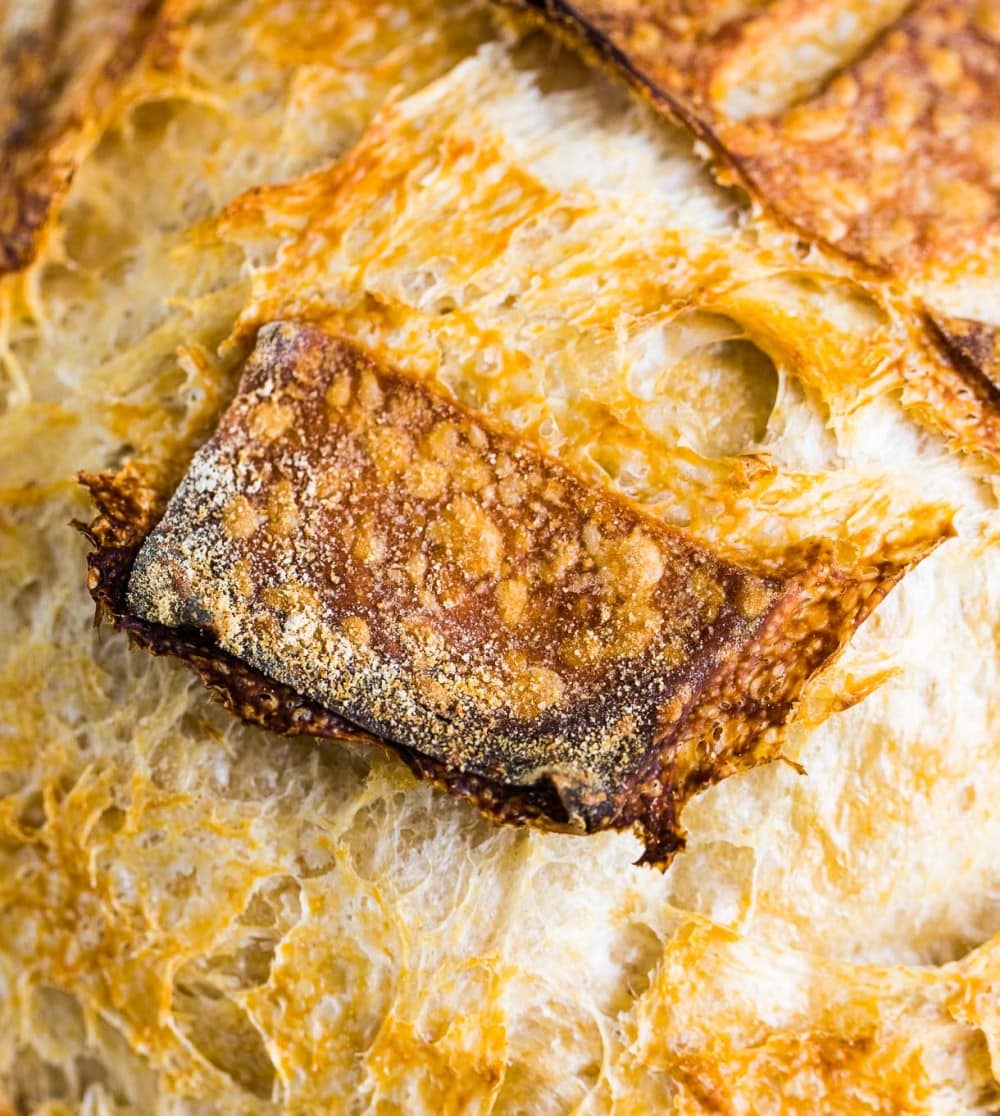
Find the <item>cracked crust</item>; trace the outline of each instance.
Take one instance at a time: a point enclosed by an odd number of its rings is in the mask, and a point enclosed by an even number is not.
[[[645,861],[664,865],[684,842],[679,812],[690,795],[729,774],[779,756],[777,735],[808,679],[830,658],[889,588],[930,547],[927,539],[901,544],[896,554],[844,567],[822,543],[788,556],[782,576],[764,576],[734,565],[437,393],[375,362],[355,346],[307,325],[277,323],[262,329],[235,400],[159,518],[161,502],[136,474],[85,478],[103,514],[92,524],[91,589],[103,614],[148,649],[184,658],[236,714],[284,732],[389,742],[417,772],[470,799],[493,818],[585,832],[635,827],[646,843]]]

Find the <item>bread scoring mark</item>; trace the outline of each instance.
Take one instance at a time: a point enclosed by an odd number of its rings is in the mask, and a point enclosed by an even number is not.
[[[731,61],[767,37],[777,49],[796,30],[787,23],[790,12],[752,5],[734,19],[732,5],[719,12],[710,4],[693,16],[680,0],[507,0],[516,6],[539,11],[556,27],[601,56],[710,143],[770,205],[807,232],[876,267],[904,268],[942,250],[975,254],[977,237],[996,230],[1000,214],[998,112],[1000,105],[1000,34],[977,0],[925,0],[905,7],[890,2],[852,58],[848,55],[811,93],[748,120],[725,110],[726,97],[712,94]],[[847,1],[823,5],[832,24],[839,10],[857,7]],[[851,12],[860,27],[865,12]]]
[[[777,730],[788,717],[803,686],[905,570],[931,548],[930,537],[902,540],[896,550],[844,569],[822,543],[788,555],[784,577],[762,577],[723,560],[693,539],[583,479],[511,434],[313,326],[285,323],[262,328],[236,398],[209,442],[198,452],[161,520],[129,471],[120,478],[87,478],[103,513],[90,527],[92,590],[102,612],[154,652],[176,654],[193,665],[225,704],[244,717],[279,730],[389,741],[416,772],[469,799],[495,819],[582,831],[635,827],[646,842],[645,861],[664,865],[684,841],[679,815],[686,799],[716,779],[778,756]],[[400,468],[379,469],[390,431],[422,449]],[[411,475],[430,463],[444,468],[444,481],[426,495],[414,495]],[[292,414],[274,439],[254,417],[278,404]]]
[[[944,288],[958,292],[964,280],[1000,273],[1000,27],[989,6],[976,0],[925,0],[907,5],[891,0],[869,6],[846,0],[826,0],[821,4],[706,4],[694,11],[680,0],[498,0],[533,15],[625,79],[657,108],[694,130],[725,172],[765,204],[778,221],[841,253],[870,284],[884,284],[920,327],[940,316]],[[970,353],[958,357],[946,346],[950,370],[935,368],[931,360],[907,376],[906,395],[917,418],[945,431],[961,449],[975,448],[1000,459],[1000,403],[986,385],[991,372]],[[795,48],[800,36],[807,49],[793,68],[795,93],[778,97],[760,113],[739,111],[739,103],[772,82],[770,55]],[[816,48],[851,25],[865,33],[851,45],[852,34],[830,55]],[[747,66],[761,78],[745,90]]]

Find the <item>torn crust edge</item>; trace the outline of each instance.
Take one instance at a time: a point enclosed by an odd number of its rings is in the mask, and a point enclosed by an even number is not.
[[[220,649],[208,635],[195,629],[176,629],[143,620],[129,612],[124,601],[134,560],[145,538],[162,517],[170,495],[154,467],[133,462],[117,473],[80,473],[77,478],[89,491],[98,513],[89,524],[73,521],[93,547],[87,557],[89,591],[96,604],[96,623],[107,621],[134,645],[156,655],[180,658],[200,677],[214,699],[245,722],[282,734],[377,745],[395,752],[417,776],[471,802],[492,821],[574,833],[632,829],[646,847],[638,862],[665,869],[686,841],[679,815],[692,795],[730,775],[780,758],[781,730],[796,707],[804,685],[842,649],[848,638],[906,572],[953,532],[949,519],[932,525],[918,537],[900,543],[891,554],[846,568],[835,560],[833,544],[815,541],[789,556],[786,587],[756,635],[739,656],[724,661],[686,705],[678,701],[661,726],[658,741],[627,786],[582,828],[571,823],[563,788],[549,775],[530,785],[513,785],[457,770],[402,745],[376,737]]]

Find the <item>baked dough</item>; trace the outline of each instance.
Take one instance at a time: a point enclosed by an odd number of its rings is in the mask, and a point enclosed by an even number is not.
[[[938,424],[958,437],[973,421],[979,446],[995,458],[1000,454],[1000,384],[977,346],[956,359],[951,335],[974,329],[990,352],[997,341],[993,290],[1000,275],[1000,23],[994,5],[979,0],[875,0],[844,0],[713,3],[692,6],[681,0],[511,0],[515,6],[538,14],[584,50],[621,74],[662,110],[688,124],[716,153],[725,175],[757,194],[780,221],[839,250],[868,269],[874,282],[887,277],[917,318],[926,313],[931,335],[953,367],[914,379],[911,390],[922,393]]]
[[[540,40],[507,45],[466,5],[254,2],[196,6],[176,24],[172,62],[154,77],[135,69],[47,225],[34,263],[0,287],[3,412],[0,416],[0,1096],[14,1112],[711,1112],[988,1112],[997,1105],[1000,1027],[997,1009],[1000,671],[996,644],[1000,597],[995,471],[919,424],[927,357],[909,306],[838,253],[799,244],[707,173],[686,132],[662,123]],[[368,745],[325,746],[247,727],[216,706],[182,667],[129,651],[122,635],[93,630],[83,540],[65,524],[93,515],[75,471],[133,470],[136,494],[173,490],[235,391],[237,371],[263,322],[306,319],[460,400],[739,562],[766,562],[810,536],[866,552],[927,535],[944,541],[893,590],[806,693],[780,747],[788,760],[728,779],[691,801],[683,814],[688,845],[664,874],[632,866],[642,849],[630,834],[570,836],[495,826]]]
[[[664,866],[684,842],[679,816],[688,797],[721,778],[776,757],[775,743],[803,688],[905,571],[937,543],[934,535],[841,566],[830,545],[817,541],[784,556],[780,575],[765,576],[722,560],[694,538],[605,493],[532,447],[315,326],[271,322],[260,330],[235,398],[152,529],[134,494],[135,476],[85,478],[102,512],[92,528],[91,588],[100,613],[147,647],[189,658],[233,711],[266,726],[329,737],[391,742],[416,772],[469,799],[495,819],[586,833],[634,827],[646,847],[641,861]],[[260,693],[250,709],[247,686]]]

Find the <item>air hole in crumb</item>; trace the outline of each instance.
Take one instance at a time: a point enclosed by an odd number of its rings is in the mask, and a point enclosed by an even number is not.
[[[384,799],[378,798],[357,810],[349,829],[344,833],[344,840],[349,852],[351,863],[355,872],[361,880],[372,881],[378,875],[380,859],[385,855],[383,838],[388,822],[389,814],[388,805]]]
[[[548,1003],[544,1012],[535,1017],[528,1013],[508,1025],[508,1061],[502,1085],[491,1110],[495,1116],[512,1116],[525,1111],[523,1097],[545,1098],[531,1110],[538,1113],[580,1111],[586,1097],[600,1079],[604,1040],[595,1021],[580,1004],[566,1001]],[[536,1055],[542,1048],[564,1071],[556,1082],[549,1078]]]
[[[680,909],[703,915],[724,926],[737,926],[745,914],[750,895],[756,861],[753,849],[723,841],[711,841],[700,845],[694,844],[675,858],[667,876],[670,903]]]
[[[87,1098],[88,1094],[92,1097],[103,1094],[108,1097],[117,1105],[123,1107],[128,1104],[128,1095],[114,1079],[109,1068],[96,1056],[86,1054],[77,1056],[73,1063],[78,1093],[81,1098]],[[98,1104],[94,1109],[98,1112],[104,1111]]]
[[[94,835],[103,834],[115,834],[121,831],[124,825],[126,817],[125,811],[115,805],[111,805],[102,812],[93,830]]]
[[[83,1045],[86,1037],[85,1025],[82,1010],[76,998],[63,990],[50,986],[41,986],[35,989],[32,999],[32,1026],[45,1055],[53,1060],[61,1060],[75,1048]]]
[[[619,1010],[627,1010],[631,1002],[643,995],[649,986],[663,953],[663,941],[647,924],[639,922],[627,924],[613,947],[611,959],[622,973],[621,989],[623,1002],[617,1006]]]
[[[298,882],[291,876],[279,876],[268,880],[254,891],[246,908],[239,918],[240,924],[259,929],[273,929],[281,937],[300,920],[302,913],[301,888]]]
[[[14,1050],[12,1059],[4,1079],[0,1079],[0,1087],[12,1103],[14,1112],[20,1116],[52,1111],[54,1102],[65,1101],[69,1095],[66,1075],[61,1068],[46,1061],[33,1046],[23,1046]]]
[[[433,305],[429,308],[431,313],[443,316],[453,313],[456,308],[456,303],[453,297],[449,296],[445,296],[435,301]]]
[[[19,826],[26,832],[31,833],[39,831],[44,825],[46,821],[46,814],[43,796],[41,791],[36,790],[29,793],[24,799],[18,817]]]
[[[631,391],[643,403],[642,416],[650,430],[672,444],[684,443],[706,458],[732,457],[752,450],[764,439],[780,383],[774,363],[764,351],[743,336],[740,325],[723,316],[695,313],[659,325],[634,336],[630,342],[633,360],[629,378]]]
[[[172,1013],[177,1025],[189,1042],[210,1064],[233,1080],[241,1089],[268,1102],[274,1098],[276,1077],[275,1068],[268,1054],[263,1038],[243,1009],[214,985],[200,979],[186,984],[179,975],[173,986]]]

